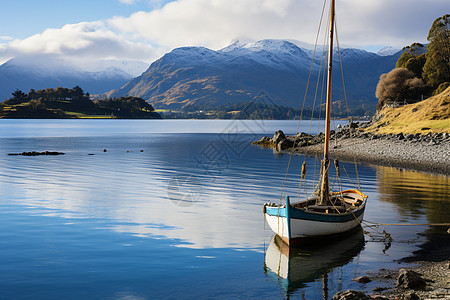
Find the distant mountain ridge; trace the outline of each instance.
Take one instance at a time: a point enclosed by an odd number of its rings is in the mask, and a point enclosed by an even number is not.
[[[388,46],[381,49],[377,52],[377,55],[382,56],[388,56],[393,55],[402,50],[400,49],[394,48],[390,46]]]
[[[313,51],[298,47],[295,43],[284,40],[263,40],[252,43],[241,43],[237,41],[226,47],[216,51],[201,47],[183,47],[174,49],[156,61],[141,75],[135,78],[119,89],[112,90],[104,95],[109,97],[134,96],[143,98],[156,107],[179,109],[193,105],[206,105],[215,106],[234,103],[249,102],[263,93],[275,104],[284,106],[299,107],[302,102],[308,77]],[[377,101],[375,97],[375,88],[381,74],[386,73],[392,69],[401,53],[379,55],[359,49],[341,49],[340,54],[344,68],[344,74],[347,96],[351,105],[369,104],[375,106]],[[334,100],[343,100],[343,93],[339,64],[335,64],[334,73]],[[317,52],[312,71],[311,90],[307,97],[308,105],[312,105],[315,84],[313,83],[319,72],[321,54]],[[337,60],[339,56],[337,52],[333,57]]]
[[[12,93],[17,89],[27,92],[31,89],[41,89],[61,87],[66,87],[71,88],[77,85],[82,87],[86,91],[92,94],[103,93],[123,85],[140,74],[148,67],[147,63],[136,61],[102,60],[70,60],[59,57],[42,55],[44,56],[23,57],[19,57],[11,59],[0,66],[0,101],[10,98]]]

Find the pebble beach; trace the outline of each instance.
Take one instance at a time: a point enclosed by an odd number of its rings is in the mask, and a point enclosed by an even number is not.
[[[340,140],[338,146],[332,146],[330,152],[330,157],[345,161],[357,161],[357,162],[401,168],[447,175],[450,175],[450,139],[448,136],[438,141],[431,139],[422,141],[415,139],[407,140],[406,138],[400,139],[396,136],[386,136],[371,138],[356,136],[357,137],[344,138]],[[296,148],[296,153],[302,153],[309,152],[322,153],[322,144],[317,144],[312,146]]]
[[[446,175],[450,174],[450,133],[429,133],[425,135],[419,134],[381,134],[379,135],[361,131],[357,123],[353,128],[346,126],[338,131],[331,133],[330,154],[331,158],[346,161],[386,166],[433,173]],[[313,136],[305,133],[301,133],[296,136],[285,136],[282,131],[277,131],[272,138],[264,137],[253,144],[272,147],[279,151],[288,153],[292,151],[292,147],[295,143],[294,154],[318,154],[323,153],[323,134]]]

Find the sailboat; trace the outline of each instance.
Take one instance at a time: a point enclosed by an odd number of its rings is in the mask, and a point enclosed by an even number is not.
[[[264,204],[263,209],[265,219],[270,227],[285,243],[290,244],[294,242],[339,235],[346,233],[360,226],[366,205],[367,196],[357,189],[352,189],[330,192],[329,174],[330,160],[329,156],[330,142],[331,95],[331,86],[333,43],[333,38],[335,26],[335,0],[331,1],[328,59],[327,90],[326,101],[324,156],[322,161],[318,188],[314,194],[308,198],[295,204],[290,204],[290,197],[287,195],[285,205],[268,202]],[[338,172],[338,164],[335,160],[335,164]],[[307,167],[302,167],[302,174],[305,169]]]

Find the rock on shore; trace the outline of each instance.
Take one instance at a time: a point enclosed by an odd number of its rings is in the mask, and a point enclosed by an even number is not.
[[[376,288],[371,291],[356,291],[350,290],[338,293],[332,298],[337,300],[358,299],[400,299],[404,300],[423,299],[450,299],[450,262],[448,260],[433,262],[417,262],[420,264],[410,269],[402,269],[395,271],[384,270],[371,279],[377,281],[383,282],[389,287]]]
[[[353,161],[394,167],[450,175],[450,133],[407,134],[400,133],[396,134],[374,134],[361,130],[371,124],[365,123],[361,124],[355,123],[346,126],[335,132],[331,130],[330,157],[346,161]],[[264,137],[260,140],[253,143],[254,144],[273,148],[281,152],[285,151],[289,153],[294,145],[294,153],[304,153],[313,155],[323,152],[323,147],[324,135],[321,133],[315,136],[304,133],[300,133],[295,136],[287,136],[280,130],[275,133],[274,138]]]

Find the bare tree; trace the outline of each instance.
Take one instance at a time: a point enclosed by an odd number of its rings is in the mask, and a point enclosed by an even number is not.
[[[386,101],[404,101],[409,102],[418,99],[425,85],[422,79],[417,78],[413,72],[405,68],[396,68],[386,74],[382,74],[376,88],[376,96],[379,100],[377,106],[377,110],[381,109]]]

